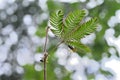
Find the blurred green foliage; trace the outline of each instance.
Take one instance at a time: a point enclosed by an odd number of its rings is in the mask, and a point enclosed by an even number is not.
[[[108,51],[108,50],[111,46],[108,45],[104,38],[105,31],[109,28],[107,23],[111,16],[115,15],[115,11],[119,9],[120,9],[120,4],[118,3],[114,0],[104,0],[104,3],[103,4],[96,7],[92,9],[88,9],[89,11],[88,17],[89,16],[95,17],[94,16],[98,18],[98,23],[102,26],[102,30],[100,32],[96,32],[96,38],[94,44],[90,46],[92,50],[92,59],[94,59],[98,61],[102,59],[103,57],[102,58],[103,53],[106,53],[106,56],[107,54],[109,58],[111,56]],[[48,76],[48,80],[70,80],[70,75],[71,73],[66,70],[65,69],[64,67],[59,65],[57,62],[57,58],[54,57],[54,55],[55,49],[53,52],[52,49],[55,45],[56,44],[50,44],[50,46],[48,52],[52,53],[49,57],[48,61],[47,65],[48,63],[47,70]],[[73,3],[63,3],[51,0],[49,0],[47,1],[48,11],[49,13],[53,12],[55,10],[59,9],[63,9],[65,13],[66,13],[72,10],[80,9],[84,9],[86,5],[87,2],[83,3],[79,2]],[[22,80],[43,80],[43,71],[38,72],[34,70],[34,65],[30,66],[28,65],[26,66],[25,67],[25,72],[24,79]],[[46,20],[47,21],[43,21],[43,23],[39,25],[37,30],[36,35],[40,36],[41,37],[45,37],[45,29],[47,25],[48,21]],[[60,79],[58,79],[56,74],[55,74],[54,70],[56,67],[61,68],[63,72],[62,72],[64,76]],[[115,31],[115,36],[117,37],[120,33],[120,24],[119,24],[114,27]],[[88,75],[88,80],[93,79],[94,79],[94,75],[93,74],[89,74],[91,75]],[[109,72],[105,72],[101,70],[100,71],[101,73],[107,75],[111,74]],[[104,16],[100,16],[102,12],[106,15]],[[53,38],[49,40],[53,40],[54,43],[54,38]],[[39,52],[42,51],[38,49],[37,51]],[[40,64],[42,64],[41,62]]]
[[[25,71],[24,76],[24,80],[35,80],[36,79],[37,80],[44,77],[41,75],[42,73],[42,71],[40,72],[35,71],[34,66],[35,65],[27,65],[24,67]]]
[[[36,34],[36,35],[40,37],[45,37],[46,31],[45,30],[47,25],[47,21],[43,21],[43,23],[41,25],[40,23],[37,29]]]

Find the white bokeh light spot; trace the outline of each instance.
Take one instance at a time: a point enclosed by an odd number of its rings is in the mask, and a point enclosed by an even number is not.
[[[25,15],[23,18],[23,20],[24,24],[29,25],[33,24],[32,23],[32,19],[31,15]]]
[[[13,32],[10,33],[10,37],[11,43],[15,44],[15,42],[16,44],[18,40],[18,36],[17,33],[13,31]]]
[[[71,66],[72,65],[76,65],[80,63],[79,62],[78,58],[74,57],[72,58],[71,58],[69,62]]]
[[[9,24],[3,28],[1,32],[3,36],[4,35],[9,35],[9,33],[13,31],[13,25]]]
[[[111,69],[116,73],[115,77],[116,75],[116,80],[119,80],[120,78],[119,74],[120,76],[120,60],[116,58],[117,59],[113,58],[110,58],[107,62],[106,60],[105,67],[105,68],[109,69],[107,70]]]
[[[24,48],[23,49],[19,49],[17,53],[17,61],[19,65],[23,66],[27,64],[33,64],[34,62],[34,58],[32,54],[28,49]]]
[[[35,34],[36,30],[35,26],[30,26],[29,28],[28,26],[28,31],[27,31],[29,35],[33,36]]]
[[[24,69],[20,66],[17,66],[16,68],[16,72],[19,74],[23,74],[24,73]]]
[[[1,46],[0,47],[0,62],[4,62],[7,58],[8,54],[8,50],[10,50],[6,47],[8,46],[3,45]]]
[[[35,70],[37,71],[41,71],[42,69],[42,67],[38,64],[35,65]]]

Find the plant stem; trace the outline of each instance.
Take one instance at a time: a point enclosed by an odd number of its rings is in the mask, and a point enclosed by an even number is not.
[[[48,37],[48,33],[49,27],[47,27],[46,31],[46,35],[44,47],[44,53],[43,60],[42,60],[44,64],[44,80],[47,80],[47,63],[46,65],[48,55],[46,47],[47,45]],[[62,43],[65,41],[61,41],[56,47],[57,47]]]
[[[44,47],[44,52],[48,51],[46,49],[46,48],[48,37],[48,33],[49,27],[47,27],[46,32],[46,37]]]
[[[62,41],[58,43],[51,51],[55,50],[58,46],[62,44],[64,41]]]
[[[47,43],[48,39],[48,33],[49,27],[47,27],[46,32],[46,37],[44,47],[44,60],[43,58],[44,66],[44,80],[47,80],[47,64],[46,63],[48,55],[46,48]]]
[[[46,62],[48,54],[46,53],[48,52],[44,53],[44,80],[47,80],[47,66]]]

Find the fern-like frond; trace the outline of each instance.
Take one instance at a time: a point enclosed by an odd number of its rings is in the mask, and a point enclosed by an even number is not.
[[[93,18],[88,21],[84,23],[77,27],[72,31],[71,32],[68,37],[70,38],[68,39],[73,39],[79,41],[79,40],[87,35],[88,35],[93,32],[94,32],[96,28],[96,24],[95,24],[97,20],[97,18]]]
[[[66,16],[66,17],[64,21],[64,25],[67,27],[67,31],[69,31],[73,29],[75,27],[79,25],[85,15],[85,10],[76,10],[71,12]]]
[[[86,53],[87,52],[91,52],[90,48],[81,43],[77,41],[67,41],[66,44],[75,48],[76,50],[76,52],[81,53],[81,52]]]
[[[62,31],[63,25],[63,12],[60,10],[56,11],[58,12],[53,12],[50,17],[50,23],[53,28],[54,29],[51,29],[53,33],[57,36],[61,36],[60,35]]]
[[[88,35],[93,32],[94,32],[96,28],[96,24],[97,18],[93,18],[86,22],[82,23],[80,22],[82,21],[84,16],[85,16],[85,11],[83,10],[76,10],[72,12],[69,13],[66,18],[63,17],[63,13],[60,9],[59,11],[55,12],[54,11],[50,17],[50,23],[53,28],[51,28],[51,30],[56,36],[60,38],[62,42],[63,42],[69,46],[69,48],[73,49],[76,48],[77,52],[82,52],[87,53],[85,52],[90,52],[90,49],[86,46],[84,44],[80,43],[80,39],[84,37],[86,36],[84,35]]]

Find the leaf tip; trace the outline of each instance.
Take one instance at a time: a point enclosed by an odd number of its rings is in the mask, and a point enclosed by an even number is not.
[[[63,15],[63,11],[62,10],[58,10],[56,14],[59,15]]]

